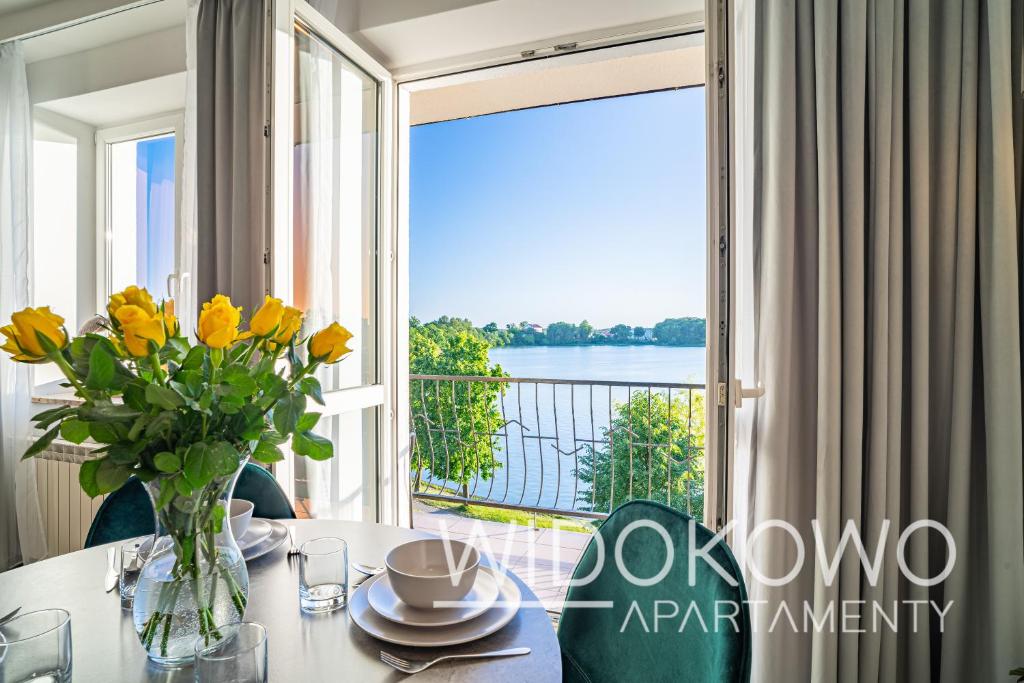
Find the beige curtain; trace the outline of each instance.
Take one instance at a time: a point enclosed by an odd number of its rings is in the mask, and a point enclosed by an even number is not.
[[[264,258],[266,215],[265,193],[266,173],[266,102],[264,32],[266,24],[264,0],[201,0],[198,11],[196,40],[197,142],[197,214],[198,220],[196,278],[198,301],[202,303],[218,293],[230,295],[235,304],[252,311],[263,301],[265,282]]]
[[[945,0],[941,2],[757,2],[753,136],[753,265],[756,374],[767,390],[755,409],[749,458],[747,527],[775,518],[791,522],[806,541],[807,557],[794,580],[777,588],[753,579],[750,599],[768,601],[755,611],[755,681],[1004,681],[1011,667],[1024,665],[1024,476],[1022,472],[1021,235],[1024,124],[1021,114],[1021,44],[1024,3]],[[956,563],[947,580],[927,588],[910,581],[897,564],[896,537],[913,521],[931,518],[949,528],[956,543]],[[814,554],[812,520],[818,520],[826,549],[835,549],[847,520],[856,523],[872,558],[885,520],[891,524],[878,580],[873,586],[854,551],[848,549],[831,586]],[[818,618],[849,600],[867,617],[872,604],[899,605],[898,631],[866,619],[832,631],[803,628],[802,600]],[[769,578],[785,575],[799,558],[793,540],[773,533],[747,548],[751,562]],[[916,532],[906,546],[907,567],[920,577],[936,576],[947,563],[947,545],[936,532]],[[768,632],[780,600],[792,606],[798,629],[779,622]],[[915,600],[950,606],[944,617]]]

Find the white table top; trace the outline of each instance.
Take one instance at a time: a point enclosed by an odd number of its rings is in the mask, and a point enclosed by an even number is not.
[[[301,613],[298,603],[298,562],[287,563],[287,543],[274,551],[247,564],[250,576],[250,598],[244,619],[264,624],[268,630],[270,681],[396,681],[406,677],[378,661],[382,649],[406,658],[428,658],[435,653],[475,652],[525,646],[533,650],[529,656],[439,664],[416,676],[417,681],[486,681],[490,683],[536,683],[561,681],[561,660],[556,636],[546,612],[540,607],[522,607],[514,620],[500,631],[484,639],[457,647],[432,650],[396,646],[371,638],[352,623],[345,609],[321,616]],[[192,667],[169,672],[149,663],[135,633],[130,612],[120,608],[117,592],[105,593],[102,588],[107,546],[99,546],[0,573],[0,614],[21,605],[23,611],[57,607],[68,610],[72,618],[73,680],[77,683],[120,681],[193,681]],[[380,567],[387,551],[399,543],[429,535],[418,531],[367,523],[326,520],[284,521],[296,528],[296,542],[319,536],[340,536],[348,541],[351,560]],[[524,602],[539,604],[531,590],[510,572],[521,588]]]

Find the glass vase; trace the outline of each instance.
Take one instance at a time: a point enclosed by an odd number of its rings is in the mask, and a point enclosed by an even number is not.
[[[249,583],[245,561],[232,533],[229,518],[230,503],[237,478],[248,458],[242,458],[239,468],[231,475],[214,478],[208,485],[185,496],[175,491],[165,506],[158,506],[162,492],[174,487],[161,477],[145,484],[157,511],[158,535],[149,559],[139,576],[134,598],[133,615],[136,631],[150,659],[160,665],[173,667],[186,664],[193,660],[198,637],[213,645],[222,637],[217,627],[242,622],[248,597]]]

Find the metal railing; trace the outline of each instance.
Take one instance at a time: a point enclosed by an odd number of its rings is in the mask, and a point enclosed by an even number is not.
[[[411,375],[412,489],[416,498],[600,519],[624,501],[637,498],[658,500],[700,518],[703,508],[704,425],[704,384],[437,375]]]

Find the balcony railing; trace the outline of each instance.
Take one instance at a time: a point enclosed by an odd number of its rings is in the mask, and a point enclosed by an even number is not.
[[[704,384],[434,375],[411,375],[410,389],[412,432],[412,491],[419,498],[599,519],[623,502],[636,498],[655,499],[700,518],[703,508],[704,441]]]

